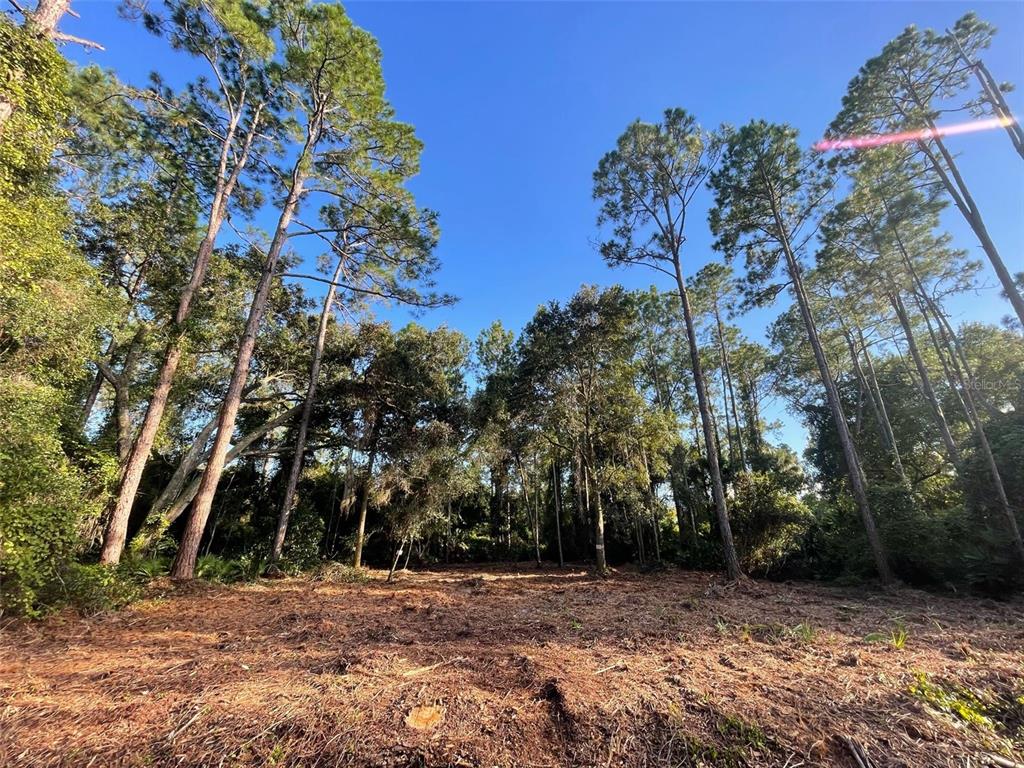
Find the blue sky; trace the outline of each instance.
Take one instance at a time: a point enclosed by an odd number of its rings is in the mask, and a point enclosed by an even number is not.
[[[425,145],[421,172],[411,185],[421,204],[440,211],[441,229],[439,288],[461,297],[457,306],[432,312],[419,321],[431,327],[443,323],[472,336],[496,318],[517,331],[544,301],[569,298],[582,283],[670,286],[647,270],[613,271],[604,266],[594,248],[596,207],[591,198],[591,175],[598,160],[632,119],[656,120],[666,106],[683,106],[707,125],[760,118],[794,124],[806,145],[818,138],[839,107],[847,83],[861,64],[909,24],[942,29],[971,9],[1001,30],[985,60],[996,79],[1024,84],[1024,3],[870,3],[354,2],[346,5],[352,18],[380,40],[389,97],[400,119],[414,124]],[[1024,187],[1019,158],[1001,131],[953,137],[948,143],[962,154],[963,173],[1011,270],[1024,270]],[[123,80],[140,84],[152,69],[179,83],[199,70],[136,25],[118,19],[115,2],[75,2],[82,19],[67,19],[61,28],[104,44],[106,52],[65,51],[73,58],[114,69]],[[711,196],[697,198],[688,234],[689,273],[715,258],[704,214]],[[1010,310],[994,288],[958,300],[952,308],[959,319],[997,320]],[[759,340],[777,309],[752,313],[735,321],[750,338]],[[779,437],[801,451],[805,434],[779,403],[773,414],[787,422]],[[945,219],[958,244],[983,257],[973,236],[953,211]],[[1024,113],[1024,100],[1015,92],[1009,99],[1017,114]],[[992,287],[996,280],[988,268],[983,273]]]

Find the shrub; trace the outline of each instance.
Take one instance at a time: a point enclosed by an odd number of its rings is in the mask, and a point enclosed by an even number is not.
[[[330,583],[365,583],[371,580],[370,574],[364,569],[336,562],[326,562],[319,566],[313,575],[313,580]]]
[[[36,386],[25,380],[11,380],[0,377],[0,610],[30,616],[42,614],[44,603],[38,594],[59,577],[60,570],[73,556],[87,491],[86,476],[67,460],[59,436],[61,402],[58,393],[50,387]]]
[[[263,568],[263,560],[254,556],[244,556],[231,559],[211,554],[206,554],[198,558],[195,571],[196,577],[212,582],[225,584],[241,581],[252,581],[257,579]]]
[[[799,549],[812,522],[812,516],[806,505],[794,495],[781,487],[771,475],[756,472],[740,474],[735,481],[735,497],[730,505],[730,519],[738,554],[745,569],[753,573],[767,574],[781,567],[789,556]]]
[[[62,569],[59,581],[63,593],[50,600],[50,604],[66,603],[84,615],[92,615],[107,611],[118,610],[139,599],[146,579],[139,578],[123,567],[114,568],[95,564],[70,563]]]

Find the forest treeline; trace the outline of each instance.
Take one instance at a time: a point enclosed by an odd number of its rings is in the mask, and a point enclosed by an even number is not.
[[[596,166],[593,183],[600,254],[610,266],[650,269],[664,289],[583,286],[569,300],[542,305],[518,335],[495,323],[473,340],[450,328],[394,327],[374,318],[374,305],[407,305],[425,312],[455,300],[434,286],[438,217],[408,192],[422,145],[386,100],[377,42],[334,3],[179,0],[122,10],[202,74],[181,85],[154,72],[147,83],[122,83],[113,72],[69,64],[56,45],[98,45],[56,31],[68,0],[40,0],[38,8],[6,14],[0,22],[0,587],[6,613],[36,615],[61,604],[117,605],[151,576],[230,578],[302,571],[329,561],[394,569],[402,563],[508,559],[591,561],[600,572],[617,563],[673,564],[755,575],[866,579],[998,592],[1019,586],[1024,554],[1020,530],[1024,497],[1024,278],[1008,269],[1020,255],[1001,253],[937,124],[955,118],[1002,118],[1007,172],[1019,175],[1023,136],[982,57],[996,30],[971,13],[944,32],[907,28],[856,74],[828,131],[832,138],[916,132],[908,141],[823,154],[807,148],[791,126],[759,122],[710,129],[680,108],[667,109],[659,123],[632,122]],[[949,302],[997,280],[1009,315],[1001,326],[955,320]],[[807,426],[811,440],[803,458],[777,441],[769,404],[780,402]],[[750,308],[777,305],[766,345],[743,336],[735,320]],[[718,254],[691,249],[686,236],[707,219]],[[940,226],[943,214],[963,217],[974,239],[956,242]]]

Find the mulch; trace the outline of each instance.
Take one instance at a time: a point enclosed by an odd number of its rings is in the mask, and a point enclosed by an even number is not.
[[[859,766],[973,766],[1024,761],[1024,723],[973,724],[910,693],[921,678],[995,703],[1024,696],[1024,603],[940,596],[907,589],[888,593],[804,583],[726,582],[714,575],[667,569],[649,574],[625,570],[600,579],[581,568],[474,566],[400,573],[392,585],[375,571],[365,584],[289,578],[237,586],[155,584],[151,597],[120,613],[83,618],[69,613],[0,629],[0,765],[5,766],[637,766]],[[901,649],[891,638],[899,627],[906,633]]]

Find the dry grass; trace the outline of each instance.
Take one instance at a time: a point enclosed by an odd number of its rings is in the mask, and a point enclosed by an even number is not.
[[[367,583],[291,580],[236,587],[162,585],[164,593],[121,613],[86,619],[65,615],[41,623],[10,626],[0,634],[0,766],[217,766],[244,765],[323,766],[745,766],[856,765],[843,737],[861,744],[875,766],[978,766],[983,752],[1021,759],[1018,723],[979,725],[933,709],[909,692],[918,676],[1001,703],[1024,694],[1024,612],[1020,603],[941,598],[909,590],[891,595],[802,584],[753,583],[729,587],[711,575],[669,571],[646,575],[623,571],[601,581],[581,570],[477,567],[402,574],[396,584],[385,584],[378,573]],[[892,639],[898,626],[907,633],[901,650]]]

